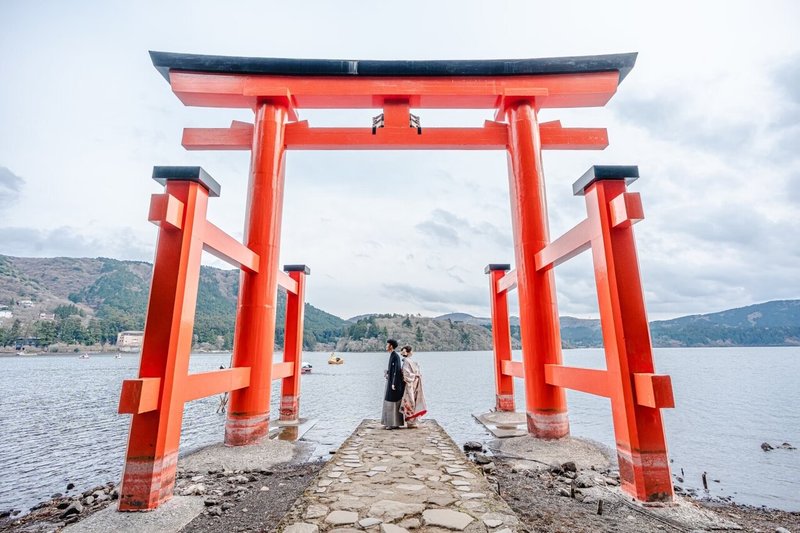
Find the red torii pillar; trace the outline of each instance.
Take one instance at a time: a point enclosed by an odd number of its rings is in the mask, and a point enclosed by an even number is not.
[[[285,164],[285,150],[284,135],[287,118],[287,106],[267,101],[258,105],[255,118],[244,238],[246,246],[260,257],[262,268],[256,273],[242,271],[241,284],[234,338],[233,367],[251,367],[251,382],[248,388],[232,392],[225,429],[225,444],[233,446],[252,444],[267,436],[269,431],[270,401],[277,301],[277,290]]]
[[[507,372],[505,366],[512,362],[512,354],[510,332],[510,323],[506,290],[499,290],[499,284],[510,268],[510,264],[490,264],[485,268],[485,273],[490,275],[490,293],[492,328],[492,336],[495,366],[495,384],[496,398],[495,411],[514,412],[515,407],[513,375]]]
[[[284,269],[296,284],[296,291],[287,291],[286,322],[284,341],[284,364],[292,364],[294,372],[290,375],[283,378],[282,382],[279,421],[284,422],[292,422],[299,421],[300,388],[300,380],[302,360],[304,309],[305,277],[310,274],[310,269],[305,265],[285,265]]]
[[[569,435],[569,425],[564,389],[547,384],[545,377],[545,365],[562,363],[560,330],[553,270],[536,271],[535,255],[549,243],[549,233],[543,167],[541,159],[541,138],[534,104],[529,99],[512,103],[506,110],[509,127],[508,156],[512,223],[515,245],[515,254],[523,359],[527,423],[529,433],[536,437],[554,439]]]

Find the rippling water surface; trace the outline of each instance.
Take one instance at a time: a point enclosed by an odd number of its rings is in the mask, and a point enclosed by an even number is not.
[[[657,371],[672,375],[677,409],[663,410],[673,473],[685,472],[685,486],[701,487],[701,473],[707,470],[712,496],[732,495],[737,502],[800,511],[800,450],[763,452],[759,444],[789,442],[800,448],[800,348],[655,349]],[[121,380],[137,376],[138,356],[94,355],[85,361],[73,356],[37,356],[0,358],[0,509],[27,508],[57,492],[63,492],[68,481],[85,488],[120,478],[130,417],[116,414]],[[350,434],[361,419],[380,417],[383,388],[383,372],[387,359],[386,354],[344,354],[346,365],[326,365],[327,353],[306,353],[303,358],[314,365],[313,373],[302,377],[301,414],[318,421],[304,438],[318,444],[316,454],[324,456]],[[492,359],[491,352],[416,353],[423,370],[429,412],[459,443],[488,435],[470,414],[488,410],[494,403]],[[609,403],[606,399],[568,391],[572,433],[614,446]],[[186,404],[181,444],[181,453],[222,440],[224,416],[215,413],[219,398],[207,398]],[[604,368],[602,350],[565,350],[566,365]],[[230,354],[210,355],[192,355],[191,372],[199,372],[229,365]],[[520,381],[516,379],[518,408],[524,406]],[[273,389],[273,417],[277,412],[277,381]]]

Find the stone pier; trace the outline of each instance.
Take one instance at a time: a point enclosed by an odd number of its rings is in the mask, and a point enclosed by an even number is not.
[[[460,449],[435,421],[425,420],[415,429],[384,430],[378,421],[365,420],[342,445],[333,458],[291,508],[277,528],[283,533],[346,532],[365,531],[399,533],[416,530],[430,532],[450,532],[454,531],[504,533],[520,531],[519,522],[511,509],[491,488],[481,472],[467,459]]]

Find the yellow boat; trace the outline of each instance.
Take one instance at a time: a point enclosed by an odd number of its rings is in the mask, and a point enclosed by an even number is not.
[[[331,353],[331,354],[328,360],[328,364],[337,365],[344,364],[344,359],[341,358],[335,355],[335,353]]]

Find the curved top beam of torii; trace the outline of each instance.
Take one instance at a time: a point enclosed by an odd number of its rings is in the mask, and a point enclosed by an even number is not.
[[[408,61],[288,59],[215,56],[150,51],[153,64],[170,84],[173,91],[185,105],[206,107],[255,108],[261,103],[270,102],[286,107],[289,121],[299,121],[298,109],[383,109],[385,119],[377,133],[366,128],[309,128],[305,121],[287,125],[286,148],[292,149],[504,149],[507,144],[506,126],[489,120],[483,128],[439,128],[417,129],[419,136],[409,131],[409,109],[494,109],[497,122],[504,120],[506,110],[517,103],[526,102],[538,108],[604,107],[635,63],[637,53],[570,57],[508,60],[436,60]],[[251,129],[248,124],[235,123],[229,128],[188,128],[182,142],[187,149],[248,149],[251,145]],[[605,130],[600,128],[562,128],[558,122],[540,124],[543,149],[603,149],[608,143]]]
[[[315,76],[426,77],[482,77],[585,73],[619,71],[619,82],[624,79],[635,64],[637,53],[547,58],[482,60],[348,60],[261,58],[188,54],[151,51],[150,55],[154,66],[169,82],[169,70],[177,70],[226,74],[263,74],[285,76]]]

